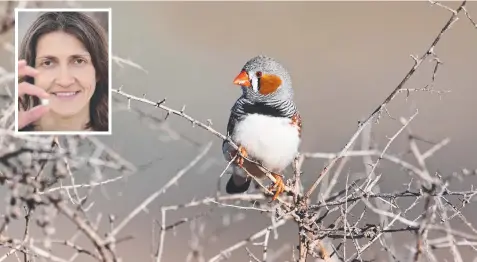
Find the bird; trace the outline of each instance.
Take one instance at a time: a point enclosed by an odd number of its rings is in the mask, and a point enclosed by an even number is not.
[[[270,185],[269,190],[276,189],[271,201],[276,200],[280,194],[285,191],[284,177],[283,172],[294,160],[298,153],[302,138],[302,121],[301,116],[294,101],[294,92],[290,74],[283,64],[272,57],[261,54],[251,58],[245,63],[240,71],[233,80],[233,84],[241,87],[242,93],[230,109],[230,114],[226,129],[228,139],[223,140],[222,149],[225,160],[231,164],[231,174],[225,189],[228,194],[239,194],[247,191],[253,179],[247,173],[244,168],[254,177],[262,180],[266,175],[268,169],[276,181]],[[265,169],[244,158],[260,163]],[[237,149],[229,142],[231,141],[237,145]]]

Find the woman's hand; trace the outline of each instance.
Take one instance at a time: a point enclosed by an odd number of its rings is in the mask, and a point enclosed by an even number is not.
[[[29,124],[41,118],[44,114],[48,112],[49,108],[47,105],[38,105],[27,111],[20,109],[18,115],[18,130]],[[41,99],[46,99],[50,96],[46,91],[39,87],[26,82],[18,83],[18,98],[22,98],[22,95],[26,94],[37,97]],[[18,63],[18,74],[19,78],[24,76],[28,76],[33,77],[39,73],[35,68],[28,66],[25,60],[20,60]]]

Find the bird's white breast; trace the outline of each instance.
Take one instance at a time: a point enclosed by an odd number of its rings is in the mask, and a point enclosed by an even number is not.
[[[296,127],[291,124],[291,119],[267,116],[256,114],[251,114],[237,124],[232,139],[245,148],[249,156],[262,162],[263,165],[272,171],[279,172],[286,168],[293,160],[298,152],[300,141],[299,133]]]

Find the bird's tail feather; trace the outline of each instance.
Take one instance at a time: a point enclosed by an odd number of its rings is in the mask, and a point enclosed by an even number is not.
[[[242,193],[247,191],[251,183],[252,179],[247,177],[246,175],[242,174],[243,171],[238,169],[234,167],[231,175],[226,185],[226,192],[229,194],[235,194]]]

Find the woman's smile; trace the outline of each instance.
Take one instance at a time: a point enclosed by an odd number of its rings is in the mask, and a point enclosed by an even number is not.
[[[78,94],[82,91],[60,91],[56,92],[51,92],[51,94],[53,94],[55,98],[59,99],[61,101],[68,101],[72,100],[78,96]]]

